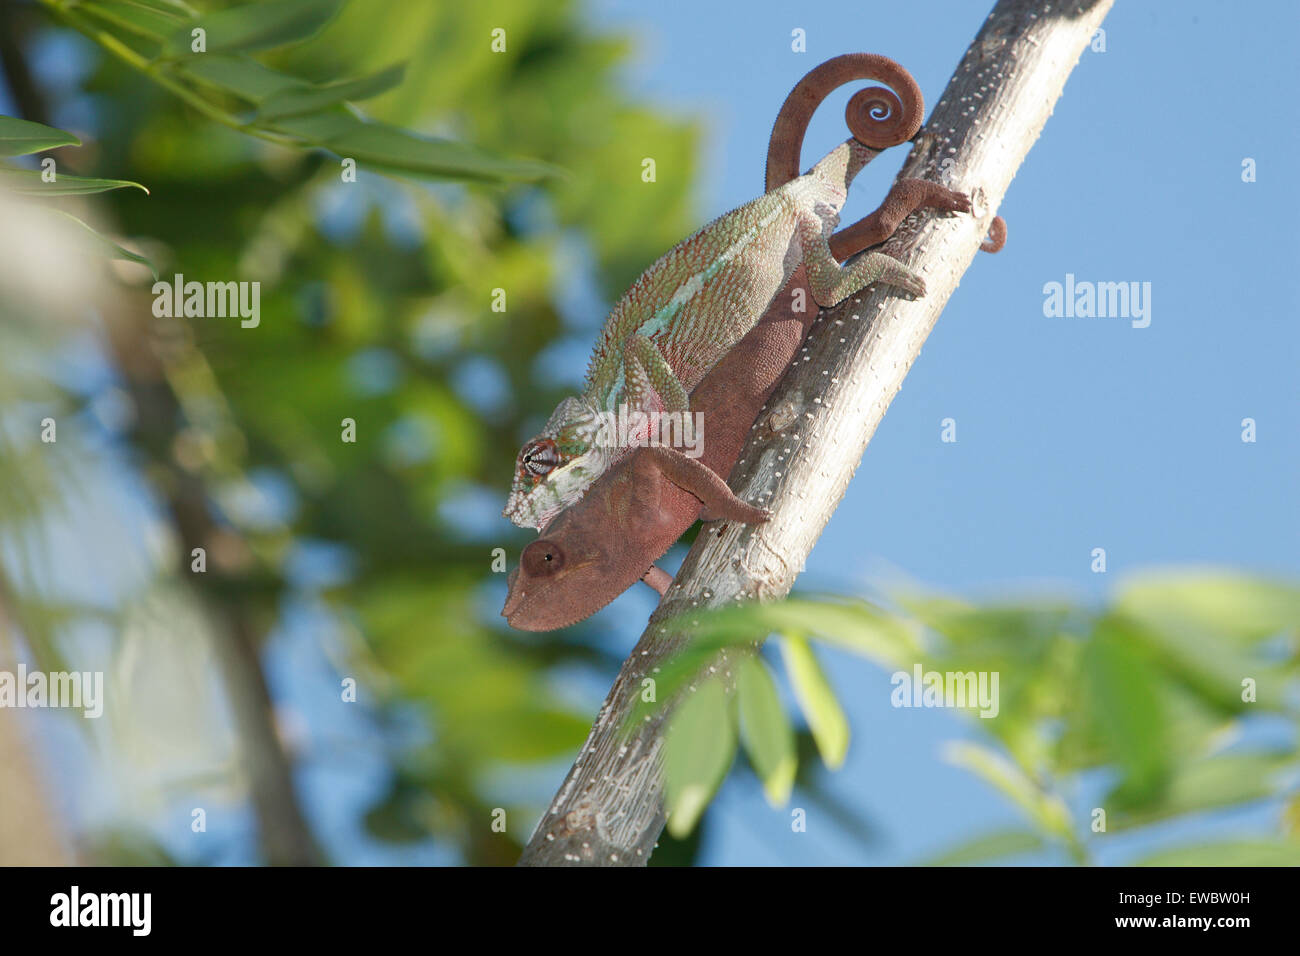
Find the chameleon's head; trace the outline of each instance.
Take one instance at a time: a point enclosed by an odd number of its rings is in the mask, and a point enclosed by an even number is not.
[[[540,434],[525,444],[518,456],[513,484],[503,515],[520,527],[543,528],[559,513],[577,501],[607,466],[608,451],[598,440],[602,420],[597,408],[581,398],[567,398],[559,404]]]

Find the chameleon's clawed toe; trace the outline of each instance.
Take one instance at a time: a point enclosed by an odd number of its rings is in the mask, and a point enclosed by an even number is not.
[[[968,194],[957,192],[951,192],[943,206],[946,211],[964,213],[970,213],[972,210],[972,202]]]
[[[898,287],[918,298],[925,297],[927,289],[924,280],[919,276],[911,276],[902,278],[896,283]]]

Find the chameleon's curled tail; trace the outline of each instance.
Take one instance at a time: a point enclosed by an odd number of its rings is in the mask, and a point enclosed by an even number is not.
[[[872,80],[886,83],[891,88],[871,87],[859,91],[850,99],[846,112],[846,122],[855,139],[871,150],[879,151],[912,139],[920,128],[924,117],[924,102],[919,86],[908,71],[892,59],[876,54],[856,53],[838,56],[818,66],[803,77],[783,103],[772,132],[768,153],[766,191],[771,191],[798,176],[802,143],[811,117],[827,95],[842,85],[859,80]],[[874,153],[864,151],[863,163],[874,157]]]
[[[784,101],[770,136],[765,185],[769,192],[798,177],[803,140],[813,114],[829,94],[841,86],[863,79],[887,83],[890,88],[868,87],[853,94],[846,109],[846,123],[853,136],[848,164],[835,170],[845,187],[880,151],[914,138],[924,120],[924,101],[918,85],[909,72],[894,60],[877,54],[859,53],[840,55],[817,66],[801,79]],[[828,243],[835,258],[840,261],[891,236],[906,215],[924,206],[950,211],[970,212],[969,198],[946,188],[923,180],[903,180],[896,183],[879,210],[832,235]],[[1006,222],[996,215],[980,248],[988,253],[1002,250],[1006,240]]]
[[[993,253],[999,252],[1005,245],[1007,236],[1007,229],[1005,220],[998,214],[991,222],[987,237],[980,245],[982,251]]]

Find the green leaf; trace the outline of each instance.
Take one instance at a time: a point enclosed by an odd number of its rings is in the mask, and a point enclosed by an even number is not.
[[[1216,634],[1247,642],[1269,637],[1289,629],[1300,628],[1300,589],[1282,583],[1227,571],[1165,571],[1151,572],[1132,579],[1121,592],[1116,603],[1119,610],[1152,628],[1174,634],[1191,630]]]
[[[624,730],[629,731],[657,713],[664,705],[672,700],[692,681],[698,679],[707,679],[706,669],[716,662],[726,664],[718,658],[729,648],[729,643],[706,637],[693,637],[657,667],[652,676],[654,683],[654,701],[649,701],[638,696],[625,721]]]
[[[148,194],[148,189],[139,183],[121,180],[90,178],[58,173],[54,182],[43,181],[41,171],[0,167],[0,189],[7,189],[17,194],[28,196],[51,195],[86,195],[124,188],[137,188]]]
[[[274,123],[261,124],[276,131],[298,137],[309,143],[323,146],[329,141],[358,131],[366,126],[366,122],[344,108],[340,107],[302,116],[284,117]]]
[[[1300,866],[1300,843],[1280,839],[1272,841],[1254,841],[1250,840],[1228,841],[1162,850],[1134,862],[1133,866],[1265,866],[1288,867]]]
[[[914,660],[921,651],[915,630],[907,623],[863,601],[835,596],[820,596],[807,598],[794,598],[768,603],[749,602],[682,616],[673,623],[685,628],[684,618],[691,621],[690,630],[697,636],[706,635],[717,643],[736,644],[762,639],[773,632],[803,632],[869,658],[884,666],[893,667],[903,661]]]
[[[1013,828],[982,835],[926,860],[918,865],[931,866],[959,866],[985,863],[990,860],[1032,852],[1042,849],[1045,844],[1041,836],[1033,831]]]
[[[267,121],[289,116],[311,113],[344,101],[360,101],[380,94],[400,84],[404,77],[405,65],[401,64],[360,78],[332,84],[285,90],[266,99],[259,108],[256,120]]]
[[[944,596],[904,594],[897,597],[900,605],[924,624],[936,631],[967,655],[986,657],[991,654],[1011,652],[1019,656],[1056,638],[1077,616],[1067,603],[1046,600],[1020,605],[997,605],[978,607],[961,600]]]
[[[87,13],[108,24],[149,39],[159,41],[177,30],[177,24],[191,18],[182,11],[171,5],[151,3],[140,0],[87,0],[77,5],[78,13]]]
[[[944,750],[944,757],[952,764],[970,770],[1000,791],[1016,804],[1045,832],[1068,840],[1071,836],[1069,810],[1058,796],[1046,792],[1037,785],[1016,765],[1001,755],[979,744],[964,741],[949,743]]]
[[[911,659],[920,653],[913,628],[860,600],[821,597],[813,599],[790,599],[769,604],[752,603],[686,612],[664,622],[663,629],[683,635],[686,643],[662,664],[655,676],[657,701],[669,701],[684,685],[729,647],[760,642],[775,631],[801,630],[805,625],[830,642],[892,666],[897,659]],[[642,721],[659,707],[657,703],[639,702],[629,715],[628,726]]]
[[[762,782],[769,804],[780,808],[788,801],[794,782],[797,765],[794,734],[781,705],[776,686],[763,661],[755,656],[743,660],[738,667],[737,684],[741,739],[751,763]]]
[[[448,140],[425,139],[399,128],[376,122],[364,122],[340,107],[328,111],[281,119],[267,126],[272,130],[299,137],[310,143],[324,147],[338,155],[388,171],[434,177],[495,182],[510,180],[535,181],[559,174],[556,168],[536,161],[507,159],[469,145]]]
[[[138,263],[149,269],[154,279],[158,280],[158,272],[153,263],[146,257],[131,251],[104,236],[82,220],[63,211],[55,209],[51,211],[73,222],[82,227],[93,241],[112,258]]]
[[[1127,618],[1126,626],[1134,641],[1145,645],[1152,655],[1153,662],[1214,709],[1225,715],[1240,714],[1248,709],[1280,711],[1286,707],[1282,689],[1288,676],[1286,663],[1266,659],[1249,646],[1232,640],[1222,634],[1189,624],[1165,628],[1153,627],[1135,618]],[[1258,703],[1248,704],[1242,700],[1242,680],[1249,677],[1258,683]]]
[[[81,145],[81,141],[68,132],[31,121],[0,115],[0,156],[12,156],[29,154],[68,145]]]
[[[848,722],[823,671],[807,641],[797,634],[786,636],[781,643],[782,654],[794,689],[824,762],[831,770],[843,765],[849,743],[849,729]]]
[[[470,145],[449,140],[421,138],[405,130],[384,124],[358,122],[320,143],[337,155],[392,170],[426,176],[493,182],[508,180],[536,181],[556,175],[559,170],[539,161],[507,159]]]
[[[1181,815],[1266,799],[1278,791],[1276,775],[1290,765],[1294,758],[1291,753],[1273,754],[1246,753],[1221,755],[1205,758],[1177,769],[1161,799],[1127,810],[1122,808],[1107,815],[1107,832],[1116,832]]]
[[[1170,768],[1166,715],[1163,699],[1162,675],[1153,666],[1132,629],[1115,617],[1105,617],[1097,622],[1093,638],[1086,646],[1082,662],[1088,712],[1106,746],[1124,773],[1124,780],[1114,795],[1124,805],[1133,806],[1152,798],[1166,782]]]
[[[211,87],[228,92],[254,103],[287,91],[310,89],[310,85],[300,79],[269,68],[250,58],[238,55],[208,54],[185,61],[175,69],[176,73]]]
[[[681,701],[669,724],[664,744],[665,793],[669,816],[667,827],[670,833],[680,838],[692,830],[724,777],[736,753],[736,729],[726,693],[720,681],[711,679],[703,681]]]
[[[253,3],[208,14],[170,34],[163,47],[164,56],[201,57],[211,53],[236,51],[247,52],[277,48],[305,40],[318,32],[339,10],[343,0],[277,0],[277,2]],[[192,29],[205,29],[205,53],[192,53]]]

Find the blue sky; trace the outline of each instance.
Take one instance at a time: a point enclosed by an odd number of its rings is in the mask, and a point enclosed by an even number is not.
[[[902,578],[974,598],[1052,592],[1100,601],[1128,571],[1166,564],[1223,565],[1294,577],[1300,569],[1298,394],[1296,182],[1291,172],[1300,141],[1284,91],[1297,88],[1296,8],[1288,3],[1261,3],[1249,19],[1205,0],[1162,4],[1118,3],[1105,22],[1106,53],[1086,52],[1000,208],[1011,237],[1003,253],[976,258],[869,447],[848,493],[811,556],[798,587],[859,593]],[[752,4],[737,18],[733,5],[667,2],[650,5],[608,1],[594,4],[597,24],[632,31],[641,39],[628,88],[677,113],[701,117],[709,132],[699,209],[701,222],[746,201],[760,189],[766,143],[777,107],[801,74],[830,56],[862,50],[890,55],[911,70],[932,106],[990,7],[980,2]],[[844,654],[825,655],[855,732],[847,766],[831,777],[830,792],[868,817],[878,838],[865,848],[812,809],[807,835],[792,835],[786,814],[768,810],[752,781],[737,777],[725,785],[704,859],[710,863],[904,863],[989,829],[1016,824],[1016,811],[971,776],[940,761],[942,742],[967,734],[966,724],[944,712],[890,708],[886,675]],[[1142,329],[1121,318],[1045,318],[1044,284],[1078,280],[1151,282],[1151,324]],[[884,155],[855,183],[845,222],[872,209],[903,160]],[[842,138],[844,92],[821,108],[804,148],[805,167]],[[651,607],[650,595],[633,591],[599,618],[630,643]],[[1198,820],[1190,829],[1209,834],[1270,825],[1274,808]],[[1117,863],[1148,843],[1184,837],[1184,825],[1115,844],[1099,861]],[[1089,807],[1101,782],[1087,781],[1070,803]],[[956,419],[957,443],[940,442],[941,419]],[[1108,573],[1091,572],[1091,551],[1106,548]],[[790,52],[790,32],[806,30],[807,53]],[[1243,418],[1256,419],[1257,442],[1241,442]],[[1242,160],[1256,161],[1257,182],[1242,183]]]

